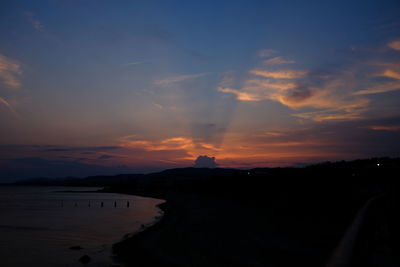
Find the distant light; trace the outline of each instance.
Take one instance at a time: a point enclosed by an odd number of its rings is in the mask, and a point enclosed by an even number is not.
[[[246,173],[249,175],[250,175],[250,172]]]
[[[380,165],[380,163],[377,163],[378,168]]]

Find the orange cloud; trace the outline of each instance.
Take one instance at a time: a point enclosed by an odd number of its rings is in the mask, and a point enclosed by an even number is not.
[[[307,71],[277,71],[279,72],[257,71],[252,70],[251,74],[269,78],[248,79],[240,90],[229,88],[219,88],[218,90],[221,92],[234,94],[238,100],[247,101],[253,101],[272,100],[293,109],[308,108],[320,109],[318,111],[295,114],[293,116],[304,119],[309,119],[320,122],[330,120],[349,120],[360,119],[363,112],[369,104],[369,99],[353,96],[348,90],[343,90],[352,85],[351,76],[325,77],[311,77],[304,82],[297,81],[294,77],[301,78],[309,72]],[[319,82],[318,86],[312,86],[315,79]]]
[[[257,134],[255,135],[262,137],[281,137],[286,135],[286,133],[275,131],[268,131],[266,132],[265,132]]]
[[[291,165],[295,162],[304,162],[311,161],[316,159],[321,160],[325,158],[339,158],[344,155],[339,152],[330,152],[325,148],[335,146],[335,142],[323,137],[312,135],[310,137],[310,129],[302,129],[298,130],[292,129],[284,129],[277,131],[269,131],[251,134],[245,136],[238,133],[231,133],[227,134],[220,150],[214,153],[221,167],[250,167],[254,164],[256,166],[276,166]]]
[[[372,130],[381,131],[400,131],[400,125],[373,125],[371,126],[370,126],[365,127]]]
[[[245,101],[259,101],[263,99],[259,97],[258,96],[247,92],[243,92],[239,90],[227,88],[218,88],[218,91],[225,93],[230,93],[235,95],[238,100]]]
[[[187,152],[191,157],[182,157],[185,159],[192,159],[196,157],[201,154],[207,154],[214,153],[219,150],[219,149],[212,144],[199,141],[189,137],[175,137],[158,140],[154,141],[138,139],[134,139],[136,137],[128,136],[120,139],[121,147],[130,148],[137,148],[142,149],[146,151],[172,151],[183,150]]]
[[[272,71],[260,70],[254,69],[256,70],[250,70],[250,72],[248,73],[255,75],[264,77],[268,78],[281,79],[292,79],[303,78],[309,73],[308,71],[298,70],[288,70]]]
[[[377,85],[374,86],[374,87],[361,90],[353,93],[355,95],[363,95],[374,94],[383,93],[400,90],[400,82],[396,82],[389,82]]]
[[[280,81],[281,82],[276,81],[272,82],[270,80],[258,79],[250,79],[246,81],[246,87],[250,89],[252,89],[256,91],[261,90],[265,88],[269,88],[274,89],[281,91],[286,91],[290,89],[294,89],[294,88],[298,87],[298,83],[294,82]]]
[[[387,62],[377,61],[373,62],[369,61],[355,63],[334,73],[319,73],[318,71],[285,69],[275,70],[267,69],[273,65],[296,63],[283,57],[274,57],[263,61],[267,65],[262,69],[252,69],[247,72],[251,75],[238,89],[232,78],[228,86],[221,86],[217,89],[223,93],[229,93],[235,95],[236,99],[243,101],[257,101],[270,100],[278,102],[292,109],[313,109],[291,115],[298,118],[314,120],[319,122],[333,120],[355,120],[363,118],[370,106],[371,101],[367,95],[400,90],[400,63],[392,60]],[[400,50],[400,39],[387,44],[393,49]],[[378,79],[374,77],[384,77],[392,80]],[[270,56],[272,51],[262,54]]]
[[[316,121],[316,122],[320,122],[332,120],[352,120],[359,119],[363,118],[363,117],[360,110],[356,110],[352,111],[340,113],[337,111],[331,111],[331,113],[328,112],[330,111],[316,112],[312,112],[302,113],[292,114],[293,116],[304,119],[310,119]]]
[[[389,47],[395,50],[396,50],[400,51],[400,40],[396,40],[391,42],[388,44]]]
[[[12,88],[17,88],[21,86],[21,82],[19,81],[19,77],[22,73],[21,66],[21,64],[15,60],[6,57],[2,55],[0,55],[0,80],[2,80],[5,85]]]
[[[390,69],[385,70],[383,73],[382,73],[376,76],[378,76],[385,77],[395,79],[400,79],[400,73],[392,70]]]

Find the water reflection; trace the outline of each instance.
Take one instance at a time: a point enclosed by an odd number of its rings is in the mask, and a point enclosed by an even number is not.
[[[78,258],[84,254],[92,255],[93,260],[89,266],[103,266],[110,263],[109,255],[110,244],[118,241],[128,233],[138,231],[142,224],[147,225],[153,223],[155,217],[160,215],[161,211],[156,206],[164,201],[162,200],[110,193],[89,193],[55,192],[62,190],[70,190],[70,188],[50,187],[0,187],[0,213],[2,217],[0,221],[0,257],[5,260],[5,265],[10,267],[34,265],[47,266],[76,266]],[[83,250],[70,250],[70,246],[81,246]],[[74,188],[74,190],[89,190],[86,188]]]

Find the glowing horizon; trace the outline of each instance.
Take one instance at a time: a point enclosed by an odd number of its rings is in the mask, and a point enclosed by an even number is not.
[[[0,178],[13,178],[42,175],[57,176],[57,166],[69,166],[72,175],[107,174],[129,171],[148,172],[168,168],[192,166],[199,155],[214,156],[220,167],[235,167],[242,168],[288,166],[323,161],[387,156],[398,157],[400,149],[400,31],[398,14],[400,6],[396,1],[364,1],[362,12],[358,4],[339,1],[334,3],[278,1],[261,2],[229,1],[195,3],[151,1],[143,3],[98,1],[68,2],[47,0],[39,3],[32,1],[6,1],[1,4],[0,85]]]

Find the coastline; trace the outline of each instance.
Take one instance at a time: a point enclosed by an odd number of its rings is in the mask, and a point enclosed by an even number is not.
[[[250,266],[263,266],[280,267],[304,265],[311,267],[327,266],[325,264],[345,261],[346,266],[369,266],[368,262],[397,262],[391,255],[397,243],[397,238],[390,237],[387,233],[397,233],[396,214],[398,185],[396,180],[391,181],[391,176],[380,173],[380,179],[368,169],[368,176],[353,178],[333,171],[302,169],[277,169],[267,174],[232,173],[228,175],[190,174],[177,172],[149,175],[147,179],[139,182],[116,185],[104,188],[101,193],[113,193],[153,198],[139,215],[153,209],[145,226],[138,225],[133,232],[130,225],[118,234],[118,238],[108,243],[112,251],[108,255],[115,262],[114,266],[209,266],[213,267]],[[371,205],[365,205],[369,200],[381,194],[386,195]],[[157,221],[159,209],[164,213]],[[124,215],[123,219],[130,219],[129,213]]]
[[[359,213],[369,200],[377,195],[374,191],[350,190],[340,184],[323,192],[314,190],[302,184],[298,187],[292,179],[291,187],[287,187],[285,181],[252,191],[247,191],[241,186],[229,193],[211,189],[202,191],[197,188],[189,190],[158,188],[113,188],[124,193],[167,200],[158,207],[164,211],[164,215],[159,222],[145,229],[141,232],[113,245],[113,252],[127,267],[140,266],[144,267],[157,266],[208,266],[212,267],[263,266],[279,267],[298,266],[318,267],[325,266],[342,266],[332,264],[344,260],[348,266],[366,266],[375,259],[381,262],[397,262],[390,253],[393,239],[385,234],[390,228],[391,221],[397,221],[388,217],[388,203],[394,203],[389,196],[381,199],[368,209],[367,216],[363,216],[356,233],[351,239],[356,242],[346,250],[346,257],[337,254],[337,249],[347,238],[349,226],[353,224]],[[340,199],[336,196],[340,192]]]
[[[154,255],[149,255],[149,254],[144,247],[140,246],[140,243],[147,239],[157,231],[162,231],[163,225],[167,219],[168,221],[170,216],[168,201],[167,201],[156,206],[163,211],[163,215],[159,219],[149,226],[142,229],[136,232],[130,233],[126,236],[120,241],[113,244],[111,249],[113,256],[113,260],[118,264],[122,264],[127,267],[132,266],[138,265],[143,266],[168,266],[166,262],[159,258],[155,258]]]
[[[291,224],[292,216],[283,215],[286,221],[276,220],[276,216],[269,212],[264,202],[254,206],[249,203],[243,203],[230,198],[222,198],[211,195],[195,194],[165,194],[153,193],[151,197],[158,198],[162,195],[166,201],[158,206],[164,213],[160,221],[138,233],[112,246],[113,252],[124,266],[166,266],[216,266],[296,266],[300,263],[307,263],[307,266],[323,266],[335,247],[347,225],[347,220],[341,223],[342,228],[335,224],[330,225],[325,222],[319,226],[310,224],[308,218],[298,222],[296,227]],[[150,197],[148,193],[132,192],[132,194]]]

